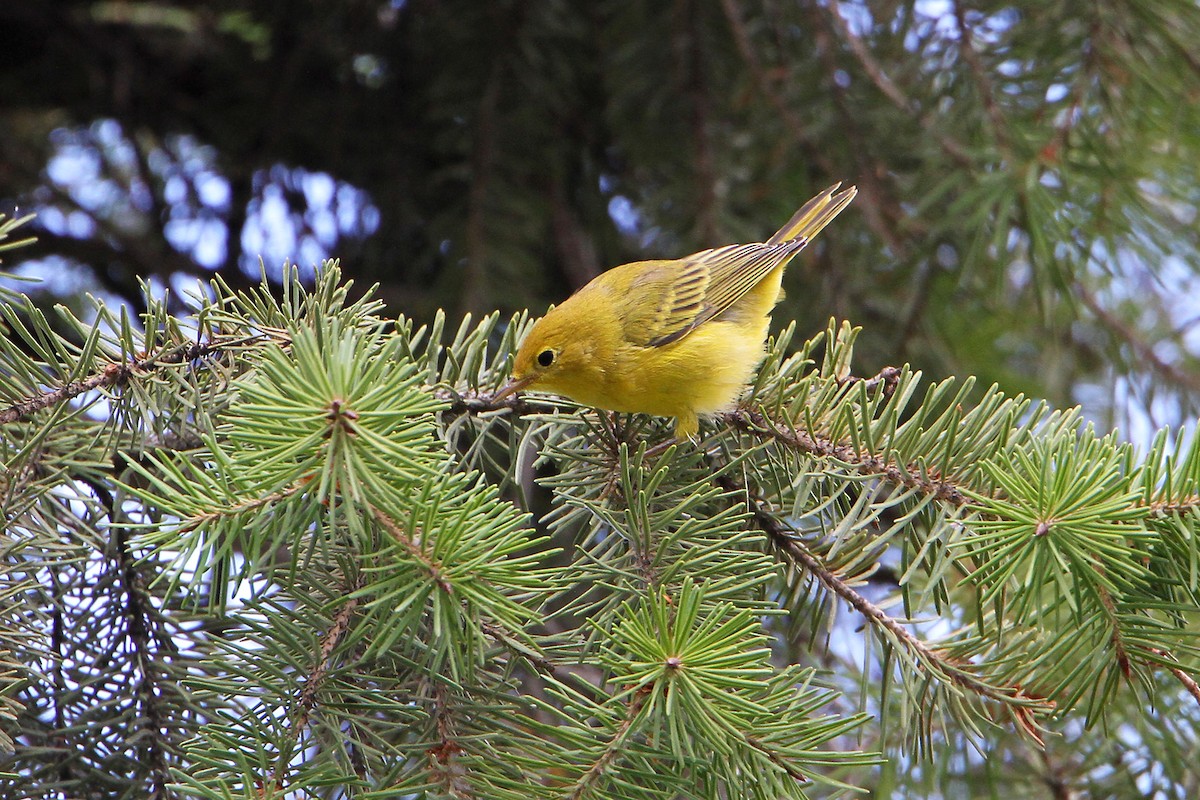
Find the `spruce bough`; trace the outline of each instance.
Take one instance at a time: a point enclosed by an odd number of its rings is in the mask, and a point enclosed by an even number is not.
[[[66,793],[101,778],[119,794],[152,791],[213,798],[235,793],[318,794],[335,785],[355,794],[511,798],[821,797],[879,781],[878,752],[898,763],[919,761],[961,734],[985,748],[1011,734],[1035,749],[1078,722],[1117,724],[1151,703],[1196,715],[1197,508],[1200,445],[1164,431],[1146,455],[1081,423],[1077,414],[950,379],[930,384],[905,367],[858,379],[850,371],[856,329],[844,323],[793,349],[791,328],[780,333],[740,406],[704,426],[699,441],[646,452],[672,435],[662,419],[606,414],[534,395],[492,399],[529,319],[415,327],[366,296],[354,302],[334,263],[306,291],[290,271],[283,286],[236,293],[217,282],[196,297],[189,319],[171,317],[162,298],[147,297],[147,314],[134,321],[96,303],[96,325],[65,315],[55,326],[18,298],[3,307],[4,504],[9,540],[3,625],[7,791],[35,779]],[[132,676],[130,693],[114,689],[114,675]]]

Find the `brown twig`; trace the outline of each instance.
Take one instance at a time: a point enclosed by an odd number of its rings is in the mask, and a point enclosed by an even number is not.
[[[308,486],[309,480],[303,479],[297,481],[290,486],[264,496],[249,498],[233,504],[220,500],[215,500],[216,508],[212,510],[181,520],[179,526],[175,529],[177,533],[185,533],[195,530],[204,524],[244,512],[256,510],[289,498],[303,491]]]
[[[1098,589],[1102,607],[1111,629],[1110,638],[1118,666],[1127,680],[1131,678],[1132,674],[1131,662],[1119,623],[1117,607],[1108,589],[1100,582]],[[1105,572],[1103,566],[1094,555],[1092,556],[1093,567],[1103,579]]]
[[[361,585],[361,579],[353,585],[346,586],[343,594],[347,599],[338,610],[329,628],[324,635],[314,664],[300,693],[297,703],[297,712],[291,727],[291,738],[293,746],[298,743],[304,730],[308,727],[312,711],[317,705],[316,695],[322,684],[328,671],[333,652],[341,641],[349,627],[359,601],[352,595]],[[285,775],[291,754],[282,754],[276,765],[272,778],[275,787],[283,787]]]
[[[438,682],[433,688],[433,718],[437,734],[438,743],[427,750],[430,761],[430,772],[437,776],[446,797],[461,798],[469,798],[475,796],[462,765],[455,765],[456,757],[463,752],[450,709],[446,701],[445,687]]]
[[[419,542],[410,537],[401,525],[380,509],[368,504],[367,507],[378,523],[385,529],[407,554],[422,565],[440,589],[449,594],[453,594],[453,586],[445,577],[440,563],[431,558]]]
[[[917,489],[942,501],[958,507],[966,507],[971,501],[955,482],[947,478],[922,477],[922,470],[915,464],[898,464],[882,456],[858,451],[848,444],[834,442],[801,430],[781,425],[758,411],[739,409],[724,414],[723,418],[731,427],[751,434],[764,435],[796,451],[822,458],[830,458],[841,462],[864,475],[877,475],[896,485]],[[507,409],[517,416],[539,412],[534,405],[516,394],[494,402],[488,394],[459,393],[440,387],[432,391],[451,405],[442,413],[453,415],[489,413]],[[1200,509],[1200,494],[1174,500],[1154,500],[1135,504],[1153,514]],[[900,372],[896,367],[886,367],[870,379],[848,378],[841,380],[842,385],[861,380],[869,394],[882,384],[885,398],[894,393]],[[553,406],[553,400],[537,398],[537,406]]]
[[[953,4],[958,36],[958,45],[961,56],[968,66],[976,85],[985,113],[992,125],[994,137],[1000,149],[1006,153],[1009,149],[1008,123],[997,102],[991,80],[972,42],[973,34],[966,20],[966,9],[962,3],[957,2]]]
[[[508,630],[502,625],[485,620],[480,620],[480,628],[483,633],[496,641],[507,650],[530,663],[538,673],[559,678],[560,671],[558,665],[543,655],[522,643]]]
[[[812,137],[801,116],[797,111],[795,105],[786,101],[770,83],[746,28],[741,11],[735,0],[722,0],[722,8],[731,29],[736,47],[745,64],[758,91],[765,97],[792,132],[792,136],[799,143],[810,144]],[[819,148],[815,154],[821,161],[820,166],[827,173],[831,174],[836,171],[834,165],[820,153]]]
[[[140,360],[127,363],[111,362],[89,377],[69,383],[54,390],[22,400],[0,411],[0,425],[17,421],[48,407],[67,401],[86,392],[98,389],[122,386],[138,375],[153,372],[164,367],[180,365],[216,353],[223,349],[257,340],[261,336],[256,335],[227,339],[220,339],[176,345]]]
[[[794,537],[793,532],[762,504],[752,497],[727,474],[723,472],[715,480],[725,491],[741,493],[756,525],[766,533],[774,546],[787,560],[803,569],[828,591],[848,603],[874,626],[885,631],[921,665],[941,675],[956,685],[979,696],[1023,709],[1028,712],[1049,712],[1054,702],[1029,695],[1019,686],[997,686],[980,679],[966,668],[944,657],[910,631],[900,622],[858,592]]]
[[[902,370],[896,367],[888,366],[882,369],[875,376],[865,379],[852,376],[839,380],[838,384],[843,386],[861,383],[868,395],[872,394],[878,387],[882,386],[882,397],[886,399],[893,396],[898,385]]]
[[[1149,365],[1151,369],[1177,385],[1193,392],[1200,393],[1200,375],[1186,372],[1158,356],[1152,345],[1141,338],[1133,328],[1103,306],[1092,292],[1077,281],[1074,285],[1075,290],[1081,301],[1103,326],[1132,349],[1137,359]]]
[[[105,485],[88,477],[80,476],[80,480],[89,486],[104,509],[113,533],[116,562],[116,582],[124,595],[123,614],[127,626],[126,632],[139,675],[135,691],[140,705],[139,724],[139,758],[149,766],[155,793],[163,795],[170,780],[168,730],[171,721],[165,719],[162,700],[161,671],[158,664],[159,647],[164,640],[156,634],[155,606],[146,590],[144,577],[139,567],[140,563],[129,543],[129,528],[118,521],[115,498]],[[167,646],[171,647],[171,639],[166,637]]]
[[[966,506],[970,500],[953,481],[921,477],[921,471],[914,465],[900,465],[876,455],[860,452],[851,446],[824,439],[802,430],[785,428],[758,411],[738,409],[724,415],[724,419],[732,426],[745,432],[763,434],[792,449],[815,456],[834,459],[865,475],[878,475],[894,484],[917,489],[942,501],[961,507]]]
[[[437,386],[430,389],[434,396],[448,404],[448,408],[442,411],[443,415],[455,417],[465,414],[476,414],[500,411],[506,409],[511,411],[515,417],[537,412],[534,407],[523,395],[513,394],[499,400],[494,400],[492,393],[468,392],[459,392],[445,386]],[[553,403],[553,401],[543,401],[539,399],[539,403]]]
[[[834,41],[836,37],[830,25],[822,24],[825,19],[824,11],[814,6],[809,9],[814,23],[816,49],[827,76],[829,91],[840,116],[840,127],[846,132],[857,167],[856,183],[859,187],[858,205],[868,226],[881,240],[899,261],[908,258],[908,245],[897,232],[901,204],[895,202],[889,197],[881,176],[888,174],[889,169],[871,156],[872,148],[859,123],[859,110],[843,85],[839,83],[837,74],[840,69],[836,56]]]
[[[645,698],[651,689],[648,687],[634,694],[627,707],[626,717],[614,732],[603,752],[583,773],[573,785],[565,800],[580,800],[588,795],[609,767],[618,757],[625,740],[629,734],[638,715],[645,702]]]
[[[1184,687],[1195,700],[1200,704],[1200,684],[1189,674],[1180,667],[1168,666],[1168,669]],[[1150,648],[1150,652],[1160,657],[1165,661],[1170,661],[1178,663],[1174,657],[1169,653],[1163,650],[1156,648]]]

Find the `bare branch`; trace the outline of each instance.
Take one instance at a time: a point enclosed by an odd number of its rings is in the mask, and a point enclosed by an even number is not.
[[[1168,669],[1184,687],[1195,700],[1200,704],[1200,684],[1188,673],[1181,668],[1176,666],[1168,666]],[[1176,659],[1169,653],[1157,648],[1150,648],[1150,652],[1161,657],[1164,661],[1168,661],[1178,663]]]
[[[1200,375],[1185,371],[1161,358],[1150,343],[1141,338],[1134,329],[1102,305],[1099,300],[1087,287],[1076,281],[1074,285],[1075,292],[1086,307],[1106,329],[1131,348],[1137,360],[1146,364],[1164,378],[1188,391],[1200,394]]]

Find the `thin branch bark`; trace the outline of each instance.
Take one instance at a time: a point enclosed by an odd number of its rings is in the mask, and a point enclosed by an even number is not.
[[[1176,666],[1168,666],[1167,668],[1172,674],[1183,686],[1188,693],[1200,704],[1200,684],[1188,673],[1181,668]],[[1174,657],[1169,653],[1157,648],[1150,648],[1151,652],[1159,656],[1166,661],[1178,663]]]
[[[625,740],[632,730],[633,724],[645,701],[646,693],[635,693],[627,706],[626,717],[614,732],[605,748],[597,759],[589,766],[572,786],[565,800],[581,800],[591,794],[599,781],[609,767],[619,756]]]
[[[970,501],[957,484],[948,479],[937,480],[922,477],[915,465],[901,465],[879,456],[858,451],[850,445],[820,438],[802,430],[785,428],[757,411],[739,409],[725,414],[723,418],[734,427],[743,431],[767,436],[797,451],[820,457],[836,459],[864,475],[879,475],[894,484],[917,489],[942,501],[958,507],[966,506]]]
[[[1140,337],[1134,329],[1102,305],[1094,294],[1077,280],[1074,285],[1075,291],[1085,306],[1107,330],[1131,348],[1137,360],[1149,365],[1152,370],[1176,385],[1194,393],[1200,394],[1200,375],[1185,371],[1161,358],[1155,351],[1153,346]]]
[[[771,105],[790,130],[795,141],[811,151],[812,136],[794,105],[786,101],[771,84],[762,65],[744,22],[742,12],[736,0],[722,0],[722,7],[739,53],[746,65],[756,88]],[[820,165],[828,175],[836,172],[835,165],[817,151]]]
[[[794,565],[800,567],[831,593],[848,603],[874,626],[885,631],[908,652],[915,662],[973,694],[1014,707],[1013,713],[1049,713],[1055,707],[1052,701],[1032,696],[1018,686],[994,685],[978,677],[966,667],[942,656],[932,647],[917,637],[903,624],[859,593],[834,571],[829,568],[794,536],[792,531],[761,503],[752,497],[727,474],[723,472],[715,480],[725,491],[742,493],[756,525],[766,533],[778,552]]]
[[[966,10],[961,2],[954,2],[954,17],[957,27],[959,51],[975,82],[985,113],[991,124],[993,135],[1000,150],[1006,155],[1010,154],[1010,139],[1007,121],[997,102],[991,80],[973,44],[973,34],[966,19]]]
[[[176,345],[140,360],[127,363],[111,362],[89,377],[69,383],[51,391],[24,399],[0,411],[0,425],[15,422],[51,406],[67,401],[88,391],[125,385],[137,376],[189,362],[221,351],[226,348],[249,343],[264,338],[258,335],[252,335]]]
[[[300,692],[297,704],[297,711],[291,726],[291,740],[294,748],[309,725],[311,715],[317,704],[317,694],[328,672],[333,652],[346,634],[359,602],[352,594],[362,586],[361,579],[344,587],[343,596],[347,598],[338,610],[323,637],[311,671]],[[282,788],[292,753],[284,754],[276,764],[272,779],[276,787]]]

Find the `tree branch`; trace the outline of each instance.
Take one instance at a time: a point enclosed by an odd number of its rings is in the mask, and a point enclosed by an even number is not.
[[[825,13],[814,6],[810,10],[814,25],[818,56],[825,70],[832,98],[840,116],[842,129],[846,132],[857,167],[856,183],[860,188],[858,205],[868,226],[881,240],[898,260],[907,259],[909,247],[896,231],[901,221],[897,213],[902,205],[889,198],[881,177],[889,173],[889,168],[872,157],[872,147],[863,134],[858,119],[859,109],[838,80],[839,65],[835,56],[831,26],[821,24]]]
[[[1076,281],[1074,285],[1075,292],[1086,307],[1108,331],[1130,347],[1138,360],[1147,364],[1151,369],[1176,385],[1194,393],[1200,394],[1200,375],[1185,371],[1159,357],[1151,344],[1142,339],[1134,329],[1102,305],[1094,294],[1080,282]]]
[[[608,768],[617,758],[638,714],[645,703],[645,697],[652,691],[652,687],[645,687],[633,695],[627,706],[626,717],[617,728],[602,752],[573,784],[564,800],[579,800],[589,795]]]
[[[445,577],[441,564],[430,557],[421,546],[408,535],[401,525],[380,509],[368,504],[367,507],[374,518],[388,533],[392,538],[408,555],[421,564],[440,589],[449,594],[453,594],[453,586]]]
[[[354,592],[362,586],[361,579],[343,587],[343,595],[346,599],[335,615],[329,628],[323,637],[312,670],[299,694],[296,716],[292,719],[291,738],[293,749],[299,741],[304,731],[309,725],[311,714],[317,703],[316,696],[327,674],[333,652],[348,630],[358,604]],[[275,786],[282,788],[292,753],[281,753],[272,777]]]
[[[1190,695],[1200,704],[1200,684],[1188,673],[1178,666],[1166,666],[1173,675],[1183,686]],[[1178,663],[1176,659],[1169,653],[1158,648],[1149,648],[1152,653],[1167,661]]]
[[[437,734],[438,743],[427,750],[431,771],[436,776],[446,797],[455,798],[470,798],[476,796],[466,777],[464,767],[454,765],[454,758],[463,751],[463,747],[459,744],[450,709],[446,701],[446,692],[444,686],[439,683],[433,686],[433,718]]]
[[[973,694],[1011,706],[1015,718],[1020,713],[1048,713],[1054,709],[1053,701],[1032,696],[1019,686],[1005,686],[988,683],[963,666],[942,656],[932,647],[917,637],[899,621],[859,593],[834,571],[830,569],[801,542],[794,537],[794,533],[761,503],[754,498],[727,473],[721,473],[715,479],[724,491],[741,493],[755,522],[785,559],[809,574],[828,591],[846,602],[868,620],[872,625],[885,631],[908,652],[915,662]],[[1030,726],[1021,723],[1023,730],[1030,731]]]
[[[972,42],[972,32],[966,20],[966,9],[962,2],[954,2],[953,7],[957,27],[959,51],[974,79],[985,113],[991,123],[994,137],[1001,151],[1011,157],[1007,122],[996,100],[995,93],[989,76]]]
[[[771,105],[790,130],[795,141],[805,146],[810,152],[810,158],[816,159],[823,170],[830,174],[836,173],[835,165],[816,148],[811,147],[812,137],[802,118],[793,104],[788,102],[770,84],[745,25],[741,11],[736,0],[722,0],[722,7],[730,28],[738,51],[749,71],[755,86]]]
[[[219,352],[225,348],[260,340],[261,334],[242,337],[215,339],[205,343],[198,342],[178,344],[160,351],[154,355],[128,363],[111,362],[89,377],[69,383],[51,391],[24,399],[0,411],[0,425],[15,422],[46,408],[69,400],[88,391],[125,385],[136,376],[157,371],[163,368],[183,364]]]
[[[883,457],[861,453],[848,444],[841,444],[815,436],[803,430],[787,430],[758,411],[738,409],[723,415],[723,419],[733,427],[749,433],[764,434],[796,451],[839,461],[864,475],[878,475],[897,485],[919,489],[926,494],[958,507],[966,506],[970,501],[953,481],[919,477],[922,472],[914,465],[899,465]]]

